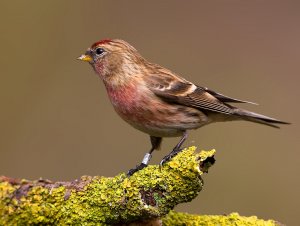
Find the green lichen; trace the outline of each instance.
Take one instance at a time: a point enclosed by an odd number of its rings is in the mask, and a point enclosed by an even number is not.
[[[77,189],[69,185],[59,184],[52,186],[54,183],[43,183],[39,181],[32,182],[24,181],[20,183],[10,183],[0,179],[0,225],[36,225],[47,224],[64,225],[68,224],[75,225],[102,225],[122,223],[155,218],[164,216],[179,203],[188,202],[197,196],[203,185],[201,177],[200,163],[205,159],[214,155],[214,151],[209,152],[195,153],[195,147],[191,147],[183,151],[176,156],[162,167],[154,165],[149,166],[138,172],[129,178],[123,173],[111,178],[101,177],[92,177],[86,176],[81,178],[80,181],[87,182],[83,188]]]
[[[237,213],[232,213],[228,215],[195,215],[184,213],[180,213],[173,211],[169,211],[171,212],[162,219],[163,225],[164,226],[184,225],[189,226],[216,226],[214,225],[223,226],[228,226],[232,225],[237,226],[275,226],[280,224],[273,220],[265,220],[259,219],[255,216],[247,217],[241,216]]]

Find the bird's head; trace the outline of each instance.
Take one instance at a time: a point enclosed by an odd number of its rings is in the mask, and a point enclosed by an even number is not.
[[[145,61],[140,55],[135,48],[126,42],[122,40],[115,39],[111,40],[110,39],[106,39],[94,43],[91,47],[87,49],[86,53],[82,55],[77,59],[88,62],[94,69],[101,79],[106,83],[112,84],[116,84],[116,85],[125,83],[133,77],[139,75],[143,67]]]

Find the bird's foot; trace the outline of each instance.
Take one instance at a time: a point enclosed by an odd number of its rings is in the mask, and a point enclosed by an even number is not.
[[[182,148],[174,148],[171,152],[162,159],[160,163],[160,167],[164,166],[162,165],[169,161],[184,149]]]
[[[146,153],[141,163],[134,168],[129,170],[127,174],[128,177],[133,175],[136,172],[148,166],[148,164],[152,156],[151,153]]]
[[[135,167],[136,168],[131,169],[127,172],[127,176],[130,177],[131,176],[138,171],[148,166],[147,164],[141,163],[140,164]]]

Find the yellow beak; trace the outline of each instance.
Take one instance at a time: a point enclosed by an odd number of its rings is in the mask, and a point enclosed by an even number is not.
[[[84,55],[82,55],[76,59],[88,62],[92,62],[93,60],[91,56],[83,54]]]

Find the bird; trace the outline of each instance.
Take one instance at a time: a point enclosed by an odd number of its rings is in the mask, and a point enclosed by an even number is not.
[[[182,146],[188,136],[188,130],[197,129],[205,125],[216,122],[243,120],[257,123],[277,128],[279,128],[279,124],[289,124],[289,123],[233,106],[234,103],[240,103],[255,104],[255,103],[234,98],[224,95],[206,87],[197,85],[189,81],[168,69],[147,60],[131,45],[126,41],[119,39],[104,39],[94,43],[77,59],[83,61],[88,62],[103,82],[110,100],[115,110],[121,118],[135,128],[149,135],[150,136],[151,148],[145,155],[141,163],[134,168],[128,171],[128,175],[130,176],[147,166],[152,156],[153,151],[160,149],[163,137],[181,137],[179,141],[170,153],[164,157],[160,163],[161,166],[168,161],[182,150]]]

